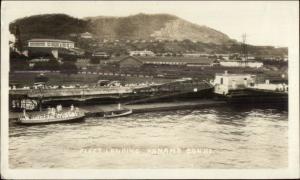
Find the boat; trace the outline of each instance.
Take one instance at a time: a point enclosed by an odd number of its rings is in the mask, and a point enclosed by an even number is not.
[[[23,124],[29,125],[40,124],[61,123],[66,123],[83,121],[85,117],[85,113],[80,111],[79,112],[79,108],[74,108],[73,104],[70,109],[71,110],[65,111],[63,111],[61,105],[58,105],[56,109],[54,108],[48,108],[48,112],[44,114],[42,114],[31,116],[27,114],[25,108],[23,111],[23,116],[18,119],[18,123]]]
[[[104,114],[104,118],[113,118],[126,116],[132,114],[132,109],[122,108],[121,109],[121,104],[118,104],[118,109],[114,111],[105,112]]]
[[[226,100],[230,103],[241,104],[270,104],[286,106],[287,108],[288,102],[288,85],[284,83],[279,84],[271,83],[267,78],[264,83],[258,83],[255,75],[247,74],[230,74],[225,71],[225,73],[217,73],[213,82],[214,88],[215,97],[222,100]]]

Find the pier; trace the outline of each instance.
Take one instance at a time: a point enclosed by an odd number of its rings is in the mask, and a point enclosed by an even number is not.
[[[49,88],[29,89],[20,89],[10,90],[9,94],[10,100],[10,107],[18,105],[19,106],[23,105],[22,101],[26,100],[35,101],[36,106],[40,106],[44,104],[59,103],[57,104],[70,102],[73,103],[78,103],[91,102],[96,104],[97,102],[108,101],[114,102],[117,100],[122,102],[126,101],[126,104],[130,104],[143,102],[143,103],[164,98],[175,98],[181,96],[190,95],[199,96],[207,91],[212,90],[213,86],[205,81],[193,80],[189,78],[187,79],[179,79],[172,82],[160,84],[153,85],[135,86],[113,86],[115,87],[100,86],[80,88],[80,87],[53,89]],[[16,108],[22,108],[21,106]]]

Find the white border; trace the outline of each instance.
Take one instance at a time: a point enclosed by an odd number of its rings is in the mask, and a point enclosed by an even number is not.
[[[8,26],[9,22],[6,22],[6,13],[10,9],[5,8],[7,3],[13,3],[15,2],[2,2],[1,17],[1,174],[3,178],[10,179],[45,179],[43,178],[52,179],[89,179],[102,178],[106,179],[111,178],[115,179],[126,178],[130,179],[135,178],[149,178],[153,179],[162,178],[242,178],[268,178],[272,179],[279,178],[299,178],[299,21],[299,2],[295,0],[295,10],[291,12],[292,17],[290,26],[288,28],[290,29],[289,62],[289,146],[289,165],[287,169],[257,169],[253,170],[237,169],[157,169],[101,169],[103,170],[95,169],[81,170],[71,169],[49,169],[37,170],[39,169],[14,170],[8,168],[8,105],[8,72],[9,68],[8,37],[9,37]]]

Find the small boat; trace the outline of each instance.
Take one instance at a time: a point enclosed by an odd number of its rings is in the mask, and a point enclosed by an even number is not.
[[[121,110],[121,106],[120,103],[118,106],[118,110],[106,112],[104,114],[104,118],[113,118],[126,116],[132,114],[132,109],[122,108]]]
[[[38,124],[42,124],[59,123],[68,122],[68,123],[72,122],[76,122],[83,121],[85,117],[85,113],[84,112],[80,112],[78,108],[75,108],[75,110],[73,104],[70,109],[71,110],[65,111],[63,111],[61,105],[58,105],[56,109],[54,108],[48,108],[48,112],[44,114],[34,115],[36,116],[30,116],[27,114],[25,109],[24,108],[23,115],[23,116],[18,119],[18,123],[23,124],[31,125]]]

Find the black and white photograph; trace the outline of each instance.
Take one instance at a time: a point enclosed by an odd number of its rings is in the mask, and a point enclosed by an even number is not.
[[[1,173],[2,179],[45,179],[136,178],[299,178],[299,1],[114,1],[3,1],[1,8]]]

